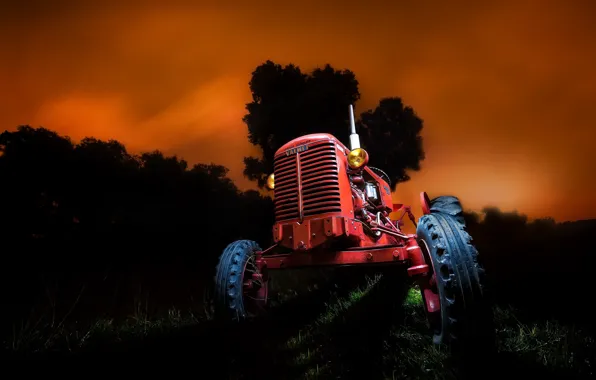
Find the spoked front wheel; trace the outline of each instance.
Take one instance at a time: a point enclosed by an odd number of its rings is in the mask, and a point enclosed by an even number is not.
[[[241,321],[250,318],[256,317],[265,313],[267,305],[269,283],[267,275],[257,262],[256,252],[261,250],[257,243],[249,240],[239,240],[228,245],[220,257],[216,270],[214,296],[215,318],[237,321]]]

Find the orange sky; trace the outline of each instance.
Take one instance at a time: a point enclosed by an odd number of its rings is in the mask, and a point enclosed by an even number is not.
[[[477,209],[490,203],[508,211],[516,209],[532,217],[553,216],[558,220],[596,218],[596,23],[596,2],[555,0],[480,2],[398,1],[390,2],[368,1],[369,7],[336,1],[291,3],[265,1],[250,7],[233,0],[207,6],[187,5],[193,2],[115,2],[111,7],[107,0],[100,6],[63,1],[0,5],[0,129],[13,129],[20,124],[41,125],[77,139],[86,136],[120,139],[132,151],[155,149],[181,156],[191,162],[216,162],[231,168],[230,175],[243,190],[252,186],[242,176],[242,157],[257,152],[246,140],[246,127],[241,120],[250,97],[248,83],[253,68],[268,59],[284,64],[292,62],[307,70],[326,63],[355,71],[363,98],[356,106],[357,113],[375,106],[381,96],[399,96],[423,118],[426,159],[411,181],[398,187],[394,200],[414,204],[419,191],[426,190],[431,197],[447,192],[460,196],[467,208]]]

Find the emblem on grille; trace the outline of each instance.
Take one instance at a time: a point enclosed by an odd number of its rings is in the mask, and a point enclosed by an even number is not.
[[[308,146],[306,145],[302,145],[294,148],[289,149],[285,151],[285,155],[288,156],[292,155],[293,154],[297,154],[297,153],[306,151],[308,148]]]

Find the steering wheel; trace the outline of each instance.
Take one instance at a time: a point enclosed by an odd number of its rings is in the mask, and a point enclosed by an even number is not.
[[[369,166],[369,168],[381,177],[387,182],[389,186],[391,186],[391,182],[390,178],[385,172],[378,168]]]

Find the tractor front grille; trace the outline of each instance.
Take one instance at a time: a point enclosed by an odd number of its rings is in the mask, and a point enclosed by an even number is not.
[[[274,163],[275,183],[274,193],[275,197],[275,215],[276,221],[295,219],[301,220],[305,217],[334,212],[341,212],[340,193],[336,147],[333,141],[324,140],[308,144],[308,150],[285,156],[278,156]]]

